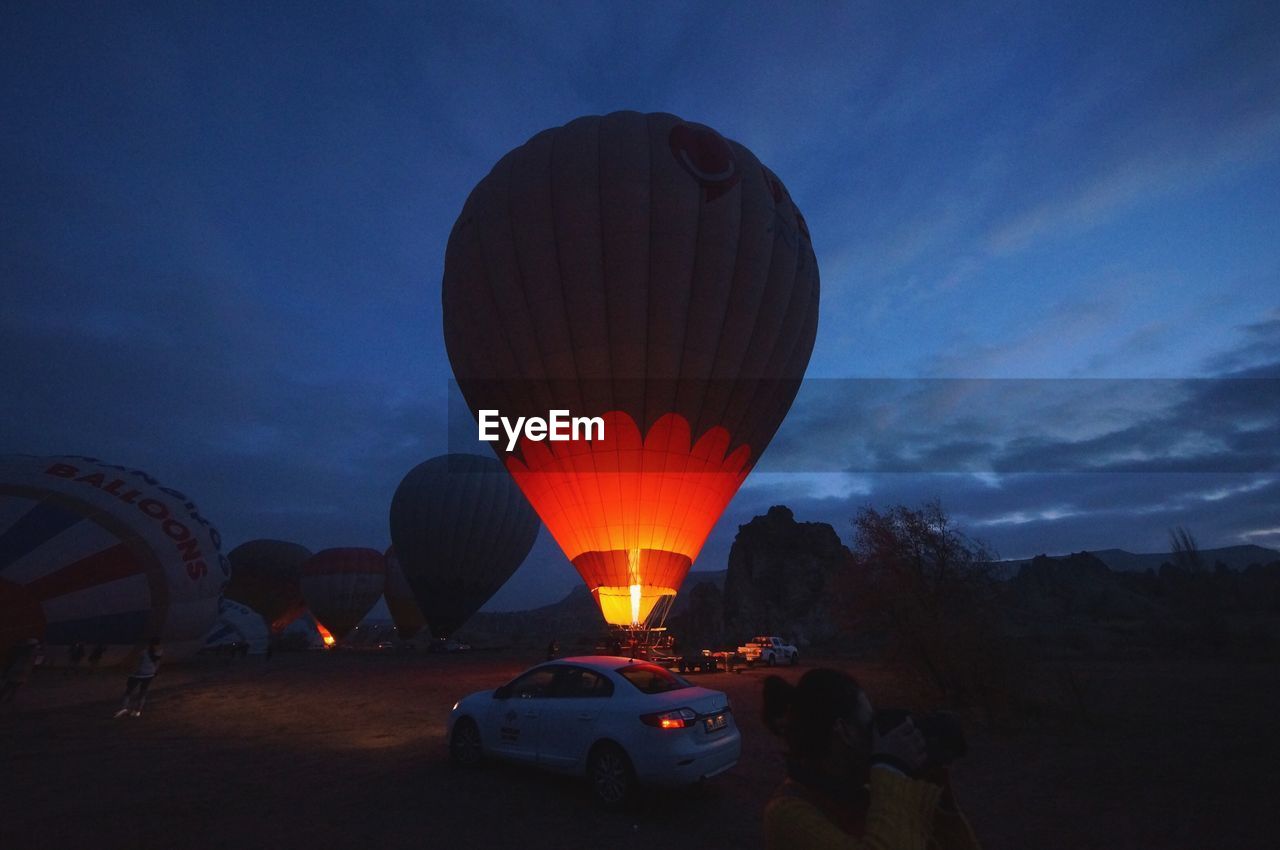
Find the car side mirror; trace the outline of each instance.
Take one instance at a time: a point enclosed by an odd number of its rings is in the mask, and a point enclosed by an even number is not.
[[[512,692],[510,685],[504,685],[494,690],[493,695],[494,699],[504,700],[510,698]]]

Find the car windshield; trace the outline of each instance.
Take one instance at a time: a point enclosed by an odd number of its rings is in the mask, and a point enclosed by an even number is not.
[[[651,664],[630,664],[617,669],[618,673],[631,684],[643,693],[648,694],[656,694],[691,687],[690,683],[680,677],[661,667]]]

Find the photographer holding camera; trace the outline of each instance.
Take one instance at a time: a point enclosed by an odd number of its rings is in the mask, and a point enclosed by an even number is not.
[[[817,668],[806,673],[795,686],[774,675],[764,681],[764,720],[769,729],[783,738],[788,746],[788,775],[766,807],[764,818],[765,848],[773,850],[975,850],[980,848],[965,818],[954,805],[947,776],[947,765],[965,752],[964,736],[953,716],[940,713],[914,718],[899,709],[876,712],[856,680],[839,670]]]

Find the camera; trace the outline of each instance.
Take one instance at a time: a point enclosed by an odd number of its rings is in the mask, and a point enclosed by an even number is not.
[[[875,711],[872,722],[875,729],[881,735],[886,734],[910,718],[924,739],[926,750],[926,760],[919,770],[924,771],[948,765],[967,754],[967,743],[959,717],[953,712],[943,711],[915,714],[900,708],[886,708]]]

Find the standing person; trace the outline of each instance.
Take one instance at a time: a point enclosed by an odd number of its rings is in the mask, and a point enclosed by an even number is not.
[[[88,665],[91,672],[97,668],[105,652],[106,646],[104,643],[97,643],[89,655],[88,660]]]
[[[68,664],[65,675],[72,675],[78,668],[85,656],[85,648],[83,642],[77,641],[68,648]]]
[[[3,681],[0,685],[0,703],[13,702],[21,685],[25,684],[38,660],[39,648],[39,640],[35,638],[16,641],[3,674]]]
[[[127,680],[121,706],[114,716],[118,718],[131,713],[134,717],[140,717],[147,693],[158,670],[163,654],[159,639],[154,637],[140,657],[133,673]],[[129,708],[136,691],[137,696],[136,705],[131,709]]]
[[[927,758],[925,740],[910,718],[891,729],[878,730],[870,700],[853,677],[840,671],[816,667],[793,685],[774,675],[764,681],[764,720],[768,728],[787,742],[787,777],[766,806],[764,817],[765,850],[869,850],[978,850],[979,846],[965,818],[956,807],[944,767],[921,774]]]
[[[547,646],[546,659],[549,661],[554,659],[557,655],[559,651],[559,646],[555,638],[553,637]]]

